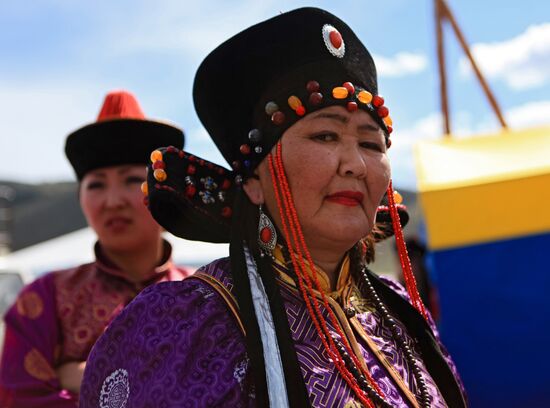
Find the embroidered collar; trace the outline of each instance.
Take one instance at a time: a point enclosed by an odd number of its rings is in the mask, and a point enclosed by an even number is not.
[[[171,258],[172,254],[172,248],[169,242],[163,239],[163,255],[159,264],[159,265],[154,268],[144,277],[140,283],[141,284],[146,286],[153,281],[157,280],[166,275],[173,267],[173,263]],[[94,246],[94,250],[97,267],[103,272],[120,278],[131,283],[127,278],[126,273],[119,268],[104,252],[98,240]]]
[[[329,278],[326,272],[319,267],[315,265],[316,276],[320,286],[320,289],[334,299],[338,299],[342,297],[343,294],[349,292],[348,289],[353,285],[353,280],[350,271],[350,259],[348,254],[346,254],[339,268],[337,283],[335,291],[331,291]],[[276,269],[280,274],[281,278],[288,283],[290,283],[295,286],[294,280],[289,274],[289,270],[286,264],[282,251],[281,246],[278,244],[274,250],[273,253],[275,259],[274,262]],[[309,268],[308,270],[309,277],[313,277],[313,271]]]

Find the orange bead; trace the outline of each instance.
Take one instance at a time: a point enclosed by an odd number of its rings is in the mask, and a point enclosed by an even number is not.
[[[390,116],[387,116],[383,118],[384,123],[388,126],[392,126],[393,124],[393,122]]]
[[[158,151],[160,150],[156,150],[152,152],[150,156],[151,162],[153,163],[157,161],[162,161],[163,159],[162,152]]]
[[[302,103],[299,98],[293,95],[288,98],[288,103],[289,105],[292,110],[296,110],[298,107],[302,106]]]
[[[403,198],[401,194],[399,192],[395,191],[393,192],[394,202],[397,204],[401,204],[403,202]]]
[[[143,194],[147,196],[148,194],[148,185],[146,181],[144,181],[141,185],[141,190]]]
[[[336,87],[332,89],[332,94],[335,99],[344,99],[348,97],[348,89],[347,89],[344,87]]]
[[[154,177],[157,181],[162,182],[166,180],[167,176],[166,172],[162,169],[155,169],[153,175]]]
[[[367,104],[371,102],[373,97],[371,93],[367,91],[363,90],[358,93],[357,97],[361,103],[366,104]]]

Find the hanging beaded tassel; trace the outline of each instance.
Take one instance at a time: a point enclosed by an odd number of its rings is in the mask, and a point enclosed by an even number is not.
[[[405,282],[406,288],[411,299],[413,305],[424,318],[427,322],[428,319],[425,307],[422,301],[416,285],[416,280],[412,271],[412,267],[410,261],[404,238],[398,211],[395,204],[392,182],[390,181],[387,191],[388,200],[393,229],[398,251],[399,258],[402,269]]]

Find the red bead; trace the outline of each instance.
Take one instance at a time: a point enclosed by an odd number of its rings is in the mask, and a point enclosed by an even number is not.
[[[150,197],[147,196],[143,197],[143,204],[146,206],[150,205],[149,204],[149,198]]]
[[[306,110],[304,106],[300,106],[295,110],[297,111],[295,111],[298,116],[304,116],[306,112]]]
[[[194,162],[196,159],[196,157],[192,155],[189,155],[188,159],[190,162]]]
[[[334,30],[330,32],[329,36],[331,44],[337,49],[339,49],[341,46],[343,41],[342,38],[341,34],[338,31]]]
[[[309,93],[318,92],[320,88],[319,82],[312,80],[306,84],[306,89]]]
[[[352,83],[350,82],[345,82],[342,86],[347,89],[350,95],[353,95],[355,93],[355,89]]]
[[[386,147],[389,149],[391,147],[392,141],[389,137],[386,143]]]
[[[318,92],[313,92],[315,93],[311,93],[309,97],[309,103],[314,106],[317,106],[321,104],[323,100],[323,96],[322,94]]]
[[[373,106],[377,107],[377,108],[383,105],[384,103],[384,98],[380,96],[376,95],[374,96],[373,97],[372,102]]]
[[[350,113],[351,112],[357,111],[358,107],[358,106],[356,102],[348,102],[347,105],[347,109]]]
[[[214,164],[210,162],[207,163],[207,168],[212,169],[214,168]]]
[[[155,161],[152,166],[152,167],[154,170],[159,169],[165,169],[165,162],[161,161]]]
[[[388,116],[389,114],[389,109],[385,106],[381,105],[377,110],[377,113],[379,117],[383,118]]]
[[[232,162],[232,167],[234,170],[238,170],[239,169],[241,165],[239,161],[236,160]]]
[[[271,117],[272,122],[276,125],[280,125],[284,123],[285,119],[285,117],[284,113],[280,111],[275,111]]]
[[[193,165],[189,165],[187,169],[187,174],[188,174],[192,175],[196,173],[196,167]]]
[[[200,166],[204,166],[205,164],[205,162],[202,158],[201,160],[200,158],[199,163]]]
[[[239,149],[242,154],[246,155],[250,153],[250,146],[246,144],[242,144]]]
[[[171,153],[173,153],[177,151],[177,149],[173,146],[169,146],[166,148],[166,152]]]
[[[183,159],[185,156],[185,155],[184,151],[179,150],[181,151],[178,152],[178,156]]]
[[[193,185],[188,185],[185,190],[185,195],[190,198],[194,196],[196,192],[196,187]]]
[[[393,127],[391,126],[387,126],[388,133],[390,133],[390,135],[393,131]]]
[[[231,181],[226,179],[225,179],[222,184],[221,188],[223,189],[221,190],[227,190],[231,185]]]
[[[226,171],[222,168],[220,166],[217,170],[217,172],[219,175],[223,175],[225,172]]]
[[[265,243],[269,243],[271,240],[272,236],[272,232],[268,227],[264,227],[261,231],[260,233],[260,237],[261,241]]]
[[[227,218],[231,217],[232,213],[232,211],[230,207],[224,207],[222,210],[221,215],[226,218]]]

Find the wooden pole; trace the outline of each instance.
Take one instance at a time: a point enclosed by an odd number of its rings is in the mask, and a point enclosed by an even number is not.
[[[443,130],[445,136],[450,137],[451,133],[451,128],[449,111],[448,100],[447,85],[446,70],[443,33],[443,13],[442,6],[439,0],[435,0],[435,19],[436,27],[437,49],[438,66],[439,70],[440,94],[440,103],[443,120]]]
[[[468,58],[479,82],[482,87],[484,92],[488,99],[490,104],[500,123],[502,128],[506,129],[507,127],[504,117],[496,100],[486,81],[478,67],[471,53],[468,45],[450,9],[446,3],[446,0],[435,0],[439,5],[440,19],[447,18],[450,23],[461,46]]]

